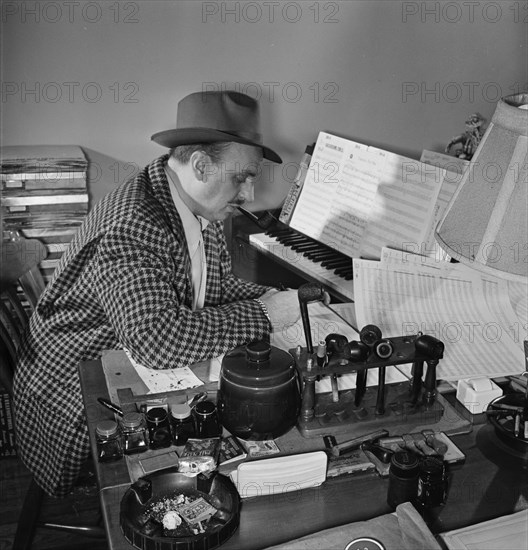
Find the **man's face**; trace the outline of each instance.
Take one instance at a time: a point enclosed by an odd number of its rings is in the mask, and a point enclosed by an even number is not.
[[[231,143],[228,149],[224,151],[220,160],[216,162],[210,159],[206,164],[203,181],[200,187],[200,196],[196,197],[202,210],[200,214],[210,221],[224,220],[235,211],[237,206],[254,200],[254,183],[259,173],[262,160],[262,152],[260,148],[236,143]]]

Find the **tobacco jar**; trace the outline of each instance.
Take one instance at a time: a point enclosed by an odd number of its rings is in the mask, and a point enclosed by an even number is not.
[[[222,362],[217,403],[221,423],[234,435],[243,439],[254,440],[274,439],[290,430],[296,423],[300,408],[300,383],[292,355],[282,350],[272,346],[266,341],[260,340],[235,349],[226,354]]]

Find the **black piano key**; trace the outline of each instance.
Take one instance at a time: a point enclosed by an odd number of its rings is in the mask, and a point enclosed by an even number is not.
[[[348,258],[335,258],[337,259],[326,260],[321,263],[322,267],[331,268],[345,267],[351,265],[351,260]]]
[[[266,230],[266,235],[276,238],[295,234],[293,230],[292,230],[288,228],[284,229],[271,229],[267,231]]]
[[[306,254],[310,259],[314,258],[318,258],[329,259],[333,257],[335,257],[335,252],[323,247]]]
[[[352,266],[348,265],[350,266],[341,267],[334,270],[334,273],[338,275],[342,275],[344,276],[347,274],[352,272]]]
[[[313,244],[309,244],[306,243],[298,245],[293,245],[292,248],[296,251],[300,253],[311,252],[309,251],[314,251],[315,249]]]
[[[288,236],[284,237],[280,237],[278,238],[279,242],[280,242],[285,245],[288,245],[296,243],[304,243],[308,242],[305,237],[301,236]]]

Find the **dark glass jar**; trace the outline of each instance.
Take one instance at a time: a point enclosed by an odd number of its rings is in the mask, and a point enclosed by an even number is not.
[[[391,458],[391,462],[389,472],[389,483],[387,499],[388,505],[395,509],[400,503],[407,502],[415,503],[417,496],[419,470],[419,461],[417,455],[411,452],[405,451],[394,452]]]
[[[417,493],[417,506],[424,508],[432,508],[444,505],[446,501],[448,484],[446,467],[442,459],[434,457],[427,457],[420,463]]]
[[[112,420],[105,420],[98,423],[96,427],[96,437],[98,457],[99,462],[108,462],[120,459],[123,457],[123,451],[121,441],[121,435],[118,428],[118,424]]]
[[[212,401],[207,400],[198,403],[193,410],[194,422],[195,424],[196,438],[202,438],[220,437],[222,434],[222,429],[218,418],[216,406]]]
[[[129,455],[143,452],[147,450],[149,446],[148,435],[144,417],[142,413],[135,412],[125,413],[121,421],[122,430],[123,448],[125,454]]]
[[[146,418],[149,437],[149,447],[152,449],[158,449],[168,447],[172,444],[172,440],[167,409],[160,407],[155,407],[146,412]]]
[[[171,418],[170,418],[172,434],[172,438],[174,445],[181,446],[185,444],[189,438],[195,437],[194,421],[191,415],[191,408],[186,404],[176,404],[171,406]]]

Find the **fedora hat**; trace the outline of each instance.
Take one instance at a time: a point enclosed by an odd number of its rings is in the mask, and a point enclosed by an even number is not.
[[[181,145],[187,145],[199,143],[224,142],[234,142],[262,148],[263,157],[277,163],[282,163],[280,156],[269,148],[263,145],[260,130],[259,104],[256,100],[245,94],[233,91],[205,91],[193,93],[183,98],[178,104],[177,113],[176,128],[162,131],[152,135],[151,139],[160,145],[171,148]]]

